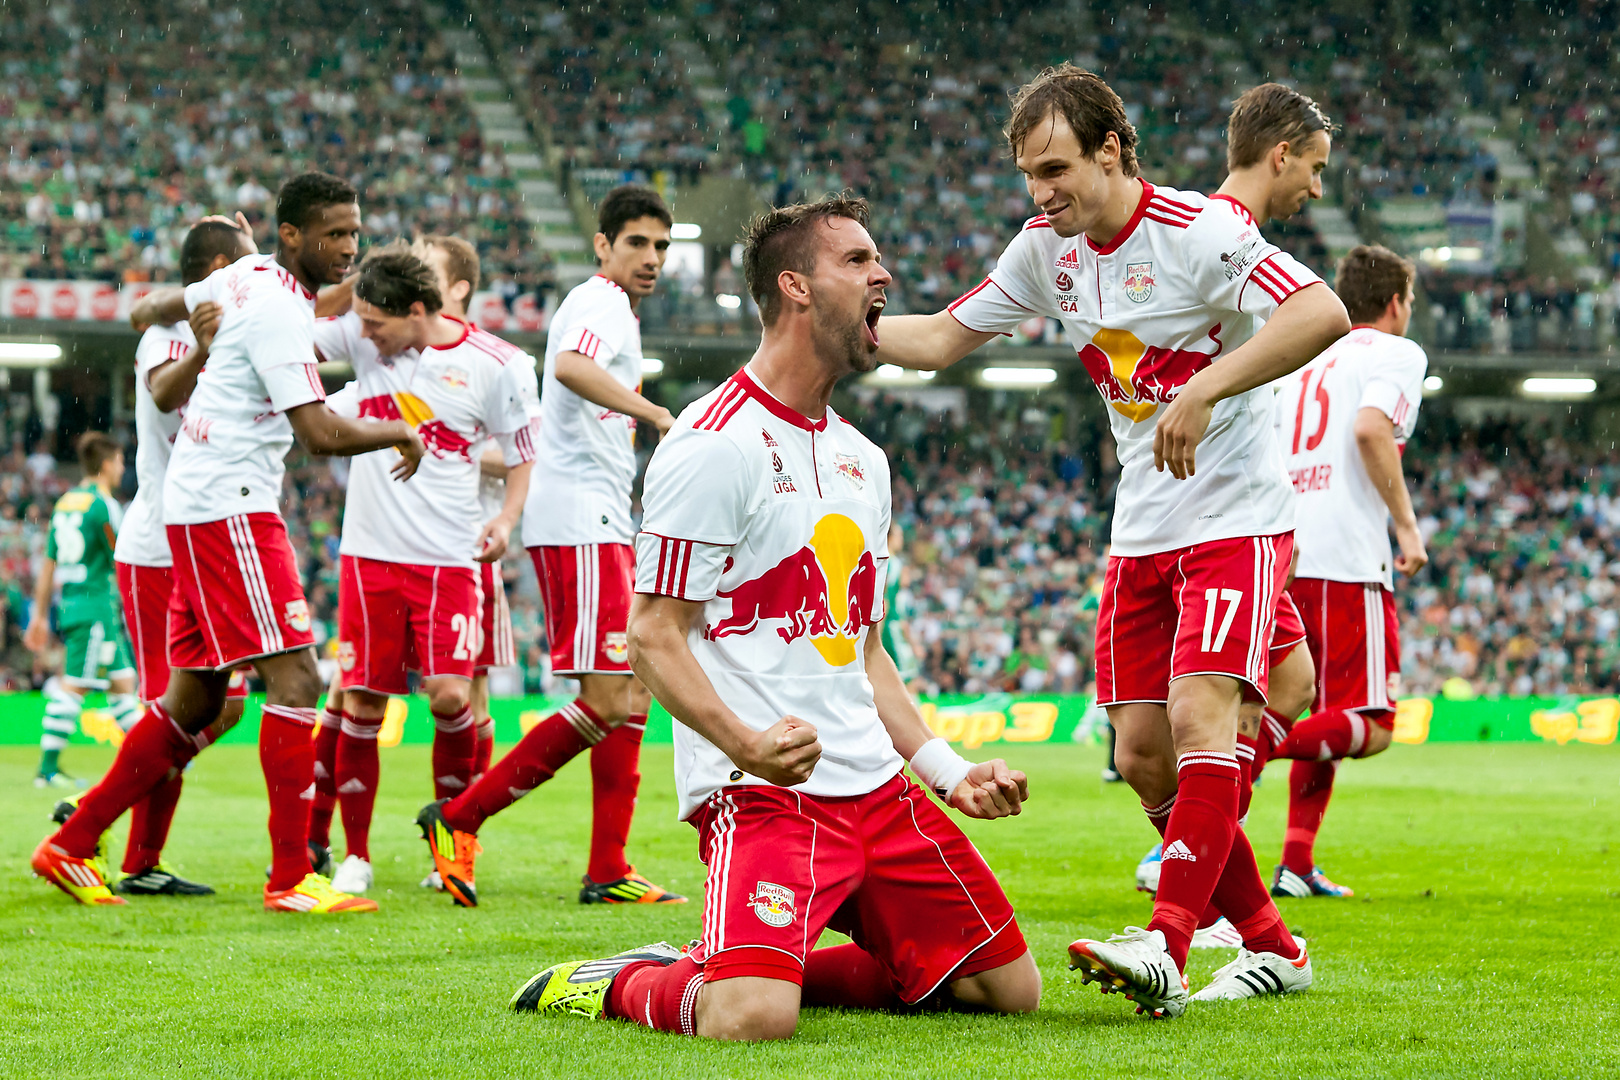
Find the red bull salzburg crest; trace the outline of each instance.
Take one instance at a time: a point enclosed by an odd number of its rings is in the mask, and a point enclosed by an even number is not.
[[[1142,303],[1148,300],[1153,293],[1156,282],[1153,276],[1153,263],[1145,262],[1127,264],[1123,285],[1127,298],[1136,303]]]
[[[835,471],[859,489],[864,487],[865,477],[861,466],[859,456],[839,453],[835,455]]]
[[[795,894],[791,889],[769,882],[759,881],[748,900],[758,918],[769,926],[780,928],[788,926],[795,917]]]

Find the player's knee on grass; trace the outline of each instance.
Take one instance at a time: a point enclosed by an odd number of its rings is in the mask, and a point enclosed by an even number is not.
[[[702,1037],[730,1041],[760,1041],[788,1039],[796,1032],[802,990],[797,984],[783,980],[753,977],[740,977],[703,984],[696,1006],[696,1033]]]
[[[952,994],[959,1004],[973,1008],[1008,1014],[1034,1012],[1039,1006],[1042,988],[1040,972],[1031,952],[1027,951],[1016,960],[994,969],[959,979],[951,983]]]

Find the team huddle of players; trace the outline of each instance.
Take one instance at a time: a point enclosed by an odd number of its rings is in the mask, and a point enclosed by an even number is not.
[[[434,864],[427,883],[473,907],[480,825],[590,750],[595,814],[582,902],[680,903],[624,860],[649,696],[675,717],[675,787],[708,869],[701,940],[546,966],[516,992],[514,1008],[626,1019],[659,1029],[740,1040],[791,1035],[802,1004],[1032,1011],[1041,979],[1001,885],[940,803],[976,818],[1017,815],[1028,779],[999,760],[970,763],[928,729],[881,639],[890,560],[890,471],[883,453],[829,406],[836,382],[879,365],[943,368],[1035,315],[1059,319],[1105,402],[1122,466],[1096,644],[1098,698],[1116,731],[1116,763],[1164,840],[1138,872],[1155,901],[1148,927],[1069,946],[1070,967],[1155,1016],[1178,1016],[1189,1003],[1304,991],[1314,976],[1304,940],[1291,935],[1271,895],[1346,895],[1314,866],[1311,848],[1339,761],[1388,747],[1399,663],[1391,577],[1426,560],[1399,465],[1420,401],[1426,359],[1406,339],[1412,266],[1383,248],[1358,247],[1339,263],[1335,292],[1260,232],[1318,196],[1334,127],[1312,100],[1274,83],[1252,89],[1233,106],[1227,180],[1214,196],[1153,186],[1138,175],[1135,132],[1117,95],[1097,76],[1064,64],[1019,91],[1005,134],[1037,209],[982,284],[934,316],[884,316],[885,271],[861,199],[834,197],[761,215],[743,243],[744,273],[761,314],[762,343],[749,364],[677,417],[642,397],[638,302],[655,288],[671,233],[669,210],[646,188],[616,188],[601,205],[596,276],[572,291],[553,317],[539,380],[531,356],[466,321],[478,260],[465,242],[435,235],[373,251],[356,269],[359,195],[342,180],[312,172],[286,182],[278,198],[276,252],[258,255],[245,228],[214,218],[196,225],[182,251],[186,286],[139,303],[139,493],[120,530],[109,494],[123,465],[113,445],[86,440],[86,484],[62,498],[51,531],[70,665],[49,696],[48,735],[71,723],[83,690],[104,678],[128,731],[108,775],[59,811],[60,828],[35,850],[33,869],[84,904],[123,903],[122,894],[202,891],[159,860],[185,765],[240,716],[239,668],[254,665],[267,689],[259,737],[273,852],[265,908],[315,914],[375,910],[368,844],[383,712],[416,671],[434,716],[433,801],[417,817]],[[313,453],[353,455],[341,542],[338,673],[321,713],[308,612],[278,506],[285,454],[295,436]],[[518,523],[540,580],[554,670],[579,679],[580,693],[493,765],[484,671],[512,653],[498,566]],[[1272,756],[1295,759],[1285,856],[1268,889],[1242,826],[1256,774]],[[69,603],[68,583],[107,577],[112,537],[144,715],[139,717],[114,612]],[[1184,974],[1190,947],[1235,944],[1239,955],[1194,995]],[[629,518],[638,421],[662,435],[646,473],[640,533]],[[102,836],[124,810],[134,810],[123,875],[109,886]],[[355,380],[327,399],[314,365],[346,361]],[[348,857],[332,872],[328,830],[340,810]],[[852,943],[814,949],[828,926]]]

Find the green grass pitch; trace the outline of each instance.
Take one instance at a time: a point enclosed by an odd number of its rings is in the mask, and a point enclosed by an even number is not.
[[[332,919],[263,914],[259,901],[268,850],[262,782],[252,748],[216,747],[192,768],[173,832],[171,860],[221,893],[205,900],[144,899],[118,910],[85,910],[29,874],[27,862],[54,796],[28,785],[35,756],[26,748],[0,748],[0,1021],[4,1076],[729,1077],[1138,1077],[1591,1076],[1620,1074],[1620,826],[1620,747],[1440,745],[1402,748],[1345,767],[1317,853],[1328,872],[1358,889],[1355,900],[1281,900],[1287,920],[1311,941],[1317,986],[1304,997],[1196,1007],[1176,1022],[1153,1022],[1079,984],[1064,964],[1067,941],[1146,921],[1149,903],[1131,888],[1132,867],[1153,838],[1127,789],[1100,784],[1094,747],[1008,747],[1009,758],[1031,774],[1032,800],[1021,819],[969,826],[1011,896],[1046,979],[1043,1006],[1034,1017],[909,1016],[807,1010],[793,1042],[766,1046],[718,1046],[620,1024],[512,1015],[505,1005],[516,985],[545,964],[698,933],[700,903],[659,910],[582,908],[574,901],[588,834],[588,770],[581,763],[485,827],[478,910],[464,911],[416,886],[427,867],[411,818],[429,793],[427,747],[386,749],[374,841],[380,914]],[[648,748],[632,856],[652,878],[698,898],[703,880],[692,829],[673,820],[669,748]],[[1271,767],[1249,822],[1264,867],[1275,862],[1284,822],[1285,765]],[[89,776],[106,767],[109,751],[74,748],[66,764]],[[1232,953],[1194,952],[1194,989]]]

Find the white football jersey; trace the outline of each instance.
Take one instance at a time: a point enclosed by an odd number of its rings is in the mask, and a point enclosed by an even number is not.
[[[746,367],[713,392],[690,405],[654,453],[645,478],[643,529],[637,539],[636,591],[704,603],[702,618],[691,630],[689,645],[719,696],[746,725],[763,731],[790,714],[816,727],[823,753],[809,780],[793,790],[822,797],[868,794],[898,773],[903,763],[878,715],[864,660],[865,636],[881,621],[891,509],[889,466],[883,452],[830,409],[820,421],[809,421],[758,386]],[[727,785],[767,783],[740,771],[717,747],[682,723],[674,729],[679,816],[686,819],[711,793]]]
[[[642,356],[639,322],[623,289],[602,275],[595,275],[572,290],[557,310],[550,324],[540,392],[540,421],[535,463],[521,531],[524,546],[628,543],[632,540],[631,491],[636,474],[635,419],[585,400],[555,379],[556,357],[566,351],[578,352],[599,364],[623,386],[636,391],[642,382]]]
[[[1042,215],[1029,220],[985,281],[949,306],[951,312],[966,328],[1005,333],[1036,314],[1059,319],[1105,402],[1122,470],[1112,528],[1111,552],[1120,556],[1143,556],[1219,539],[1280,534],[1294,527],[1292,498],[1275,432],[1270,388],[1262,387],[1220,402],[1196,454],[1196,474],[1184,480],[1154,469],[1152,446],[1158,411],[1196,373],[1253,336],[1256,326],[1293,293],[1321,279],[1262,237],[1248,212],[1229,198],[1155,187],[1143,180],[1140,203],[1126,227],[1104,248],[1084,236],[1059,238]]]
[[[1376,408],[1392,420],[1396,442],[1402,449],[1414,431],[1427,367],[1427,356],[1417,343],[1367,327],[1356,328],[1295,374],[1280,397],[1284,449],[1298,503],[1296,544],[1300,554],[1296,576],[1346,582],[1378,582],[1393,589],[1393,551],[1388,530],[1389,510],[1367,472],[1354,431],[1355,416],[1362,408]]]
[[[411,565],[468,566],[474,560],[476,539],[485,521],[481,506],[478,455],[487,439],[495,439],[508,466],[533,459],[527,415],[509,367],[533,366],[533,360],[518,347],[464,322],[462,337],[454,343],[382,358],[373,342],[362,337],[361,317],[353,313],[317,321],[314,341],[322,358],[350,362],[356,376],[335,407],[373,419],[406,419],[422,438],[427,450],[414,477],[401,483],[389,473],[399,456],[392,447],[355,456],[350,466],[340,547],[341,554]]]
[[[185,406],[164,414],[154,403],[148,382],[152,370],[169,362],[183,359],[197,343],[188,323],[182,322],[169,326],[154,325],[144,332],[136,348],[136,391],[135,420],[137,440],[136,462],[137,490],[119,529],[115,549],[115,561],[138,566],[167,567],[173,564],[163,519],[163,485],[172,447],[181,426]]]
[[[315,297],[269,254],[247,256],[184,289],[188,309],[210,300],[224,309],[208,361],[189,400],[164,483],[163,513],[166,524],[197,524],[255,512],[278,513],[286,456],[295,438],[286,410],[324,399],[313,346]]]

